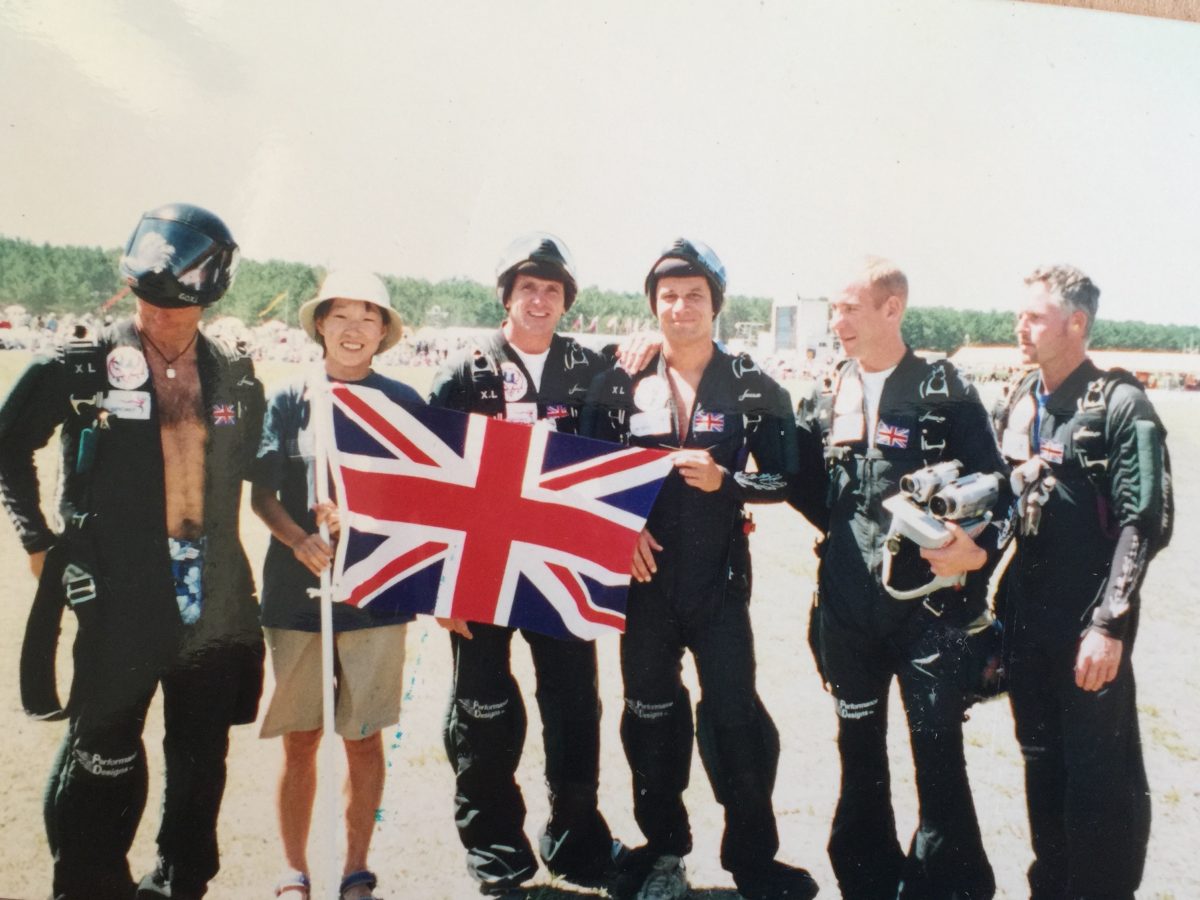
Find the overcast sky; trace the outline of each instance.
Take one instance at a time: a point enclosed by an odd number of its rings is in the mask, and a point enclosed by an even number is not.
[[[1,234],[44,242],[113,246],[123,243],[143,210],[175,199],[207,206],[227,220],[247,257],[366,267],[396,275],[490,281],[499,251],[515,235],[534,228],[557,232],[573,250],[583,283],[633,292],[662,245],[681,233],[708,241],[723,258],[734,293],[818,296],[833,293],[846,260],[868,251],[890,256],[909,271],[913,304],[1006,308],[1019,298],[1022,276],[1039,262],[1070,261],[1084,268],[1101,285],[1101,317],[1200,324],[1195,275],[1200,239],[1200,25],[993,0],[605,2],[357,2],[344,14],[323,3],[215,0],[0,0]]]

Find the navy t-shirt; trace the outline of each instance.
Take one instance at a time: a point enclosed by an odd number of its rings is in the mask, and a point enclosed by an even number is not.
[[[308,532],[313,533],[317,528],[312,510],[316,502],[313,441],[305,379],[298,379],[283,386],[269,401],[252,482],[275,492],[289,515]],[[266,627],[316,632],[320,630],[319,600],[308,591],[319,587],[319,579],[295,558],[290,548],[272,536],[263,568],[261,622]],[[413,620],[412,615],[361,609],[342,603],[333,603],[334,631],[347,631],[376,625],[397,624]],[[379,390],[395,402],[407,405],[424,405],[423,399],[411,387],[372,371],[365,379],[351,383]]]

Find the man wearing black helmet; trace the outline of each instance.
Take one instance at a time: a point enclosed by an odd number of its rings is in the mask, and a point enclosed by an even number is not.
[[[500,330],[447,362],[434,381],[430,404],[530,424],[540,420],[560,431],[577,433],[579,413],[591,380],[603,368],[600,356],[554,331],[578,290],[571,257],[561,239],[538,232],[518,239],[507,250],[497,268],[497,294],[507,313]],[[534,876],[538,865],[524,831],[525,806],[514,775],[522,751],[526,726],[524,706],[509,663],[513,628],[443,619],[449,629],[454,662],[452,694],[445,727],[446,750],[456,775],[456,824],[467,853],[467,868],[485,894],[502,895]],[[540,836],[539,854],[551,872],[583,886],[603,885],[619,847],[597,807],[600,709],[595,646],[589,642],[561,640],[522,630],[531,652],[537,680],[536,696],[542,718],[546,781],[550,792],[550,817]]]
[[[625,702],[620,732],[633,775],[634,812],[647,844],[631,852],[615,889],[618,897],[679,899],[688,893],[683,858],[692,848],[690,825],[682,796],[688,783],[693,740],[692,707],[679,673],[684,650],[693,652],[702,693],[695,732],[714,794],[726,811],[720,859],[746,900],[812,898],[818,889],[809,873],[774,859],[779,845],[772,796],[779,751],[778,732],[756,692],[753,641],[748,604],[750,596],[749,521],[742,508],[746,502],[776,502],[786,499],[795,459],[795,425],[787,392],[762,372],[748,356],[730,356],[712,342],[713,323],[724,298],[725,269],[710,248],[697,241],[679,239],[663,252],[646,278],[646,292],[663,334],[662,353],[634,374],[613,368],[592,383],[584,416],[583,434],[640,446],[673,446],[675,470],[664,483],[636,548],[621,655]],[[749,457],[753,455],[757,471],[746,472]]]
[[[136,314],[94,338],[70,342],[55,358],[32,362],[0,409],[0,493],[40,580],[37,604],[70,605],[77,617],[74,678],[65,711],[70,723],[46,793],[45,823],[54,861],[53,896],[58,899],[200,898],[219,868],[216,823],[224,785],[229,726],[254,720],[261,688],[263,651],[251,574],[238,537],[241,482],[254,459],[263,417],[263,391],[250,363],[198,329],[203,309],[224,295],[236,269],[238,248],[221,219],[197,207],[176,203],[143,215],[121,259],[120,272],[137,297]],[[166,778],[156,867],[135,889],[126,857],[144,808],[148,775],[141,737],[147,708],[159,684],[163,690]],[[41,509],[34,455],[62,425],[61,530],[50,529]],[[22,685],[29,711],[47,718],[60,714],[54,684]]]

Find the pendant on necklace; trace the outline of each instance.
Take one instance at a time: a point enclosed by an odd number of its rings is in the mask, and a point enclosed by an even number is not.
[[[166,376],[170,379],[174,379],[176,376],[176,372],[173,366],[168,365],[165,371]]]

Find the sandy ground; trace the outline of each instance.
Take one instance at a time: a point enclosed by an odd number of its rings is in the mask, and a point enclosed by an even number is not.
[[[1154,806],[1154,824],[1142,898],[1200,898],[1200,866],[1191,843],[1200,825],[1200,677],[1190,662],[1200,630],[1191,611],[1198,570],[1190,554],[1200,533],[1200,477],[1193,463],[1200,448],[1200,396],[1160,396],[1155,398],[1171,432],[1180,516],[1173,546],[1154,563],[1145,590],[1145,612],[1137,649],[1141,719]],[[839,777],[834,741],[835,717],[828,697],[821,689],[804,639],[813,584],[812,530],[785,507],[759,508],[754,542],[756,590],[752,609],[756,628],[760,692],[781,731],[783,748],[775,797],[784,859],[810,868],[823,887],[822,897],[838,896],[824,849]],[[371,856],[383,896],[391,898],[463,898],[475,895],[452,824],[452,776],[441,747],[440,726],[449,679],[448,640],[433,622],[420,620],[409,630],[406,700],[400,724],[386,734],[388,783]],[[0,898],[42,898],[48,895],[50,864],[39,810],[45,775],[65,725],[30,722],[22,715],[17,690],[17,661],[24,619],[34,584],[10,528],[0,529],[0,558],[5,576],[0,614],[0,717],[6,738],[0,746]],[[273,809],[273,793],[280,755],[279,742],[259,740],[256,727],[242,727],[232,735],[228,786],[220,824],[222,870],[209,891],[213,898],[268,898],[281,865]],[[976,707],[966,728],[970,773],[985,839],[1003,899],[1027,896],[1023,874],[1030,860],[1023,799],[1021,762],[1006,701]],[[601,806],[616,834],[632,845],[641,841],[630,810],[630,779],[617,734],[621,691],[615,638],[599,642],[604,720]],[[697,897],[737,897],[717,858],[722,816],[696,757],[687,798],[697,845],[686,861]],[[540,733],[527,650],[517,640],[514,663],[529,703],[530,733],[519,775],[529,808],[528,831],[533,835],[546,814]],[[156,702],[145,734],[152,776],[150,800],[130,858],[135,872],[152,866],[161,786],[161,720]],[[901,839],[906,843],[916,818],[910,755],[898,701],[892,703],[891,749],[895,803]],[[314,831],[311,848],[317,897],[326,898],[340,868],[340,829],[327,817]],[[243,525],[252,559],[261,559],[267,535],[249,514]],[[561,899],[587,894],[552,884],[542,872],[532,896]],[[342,761],[338,757],[332,777],[340,783]]]

